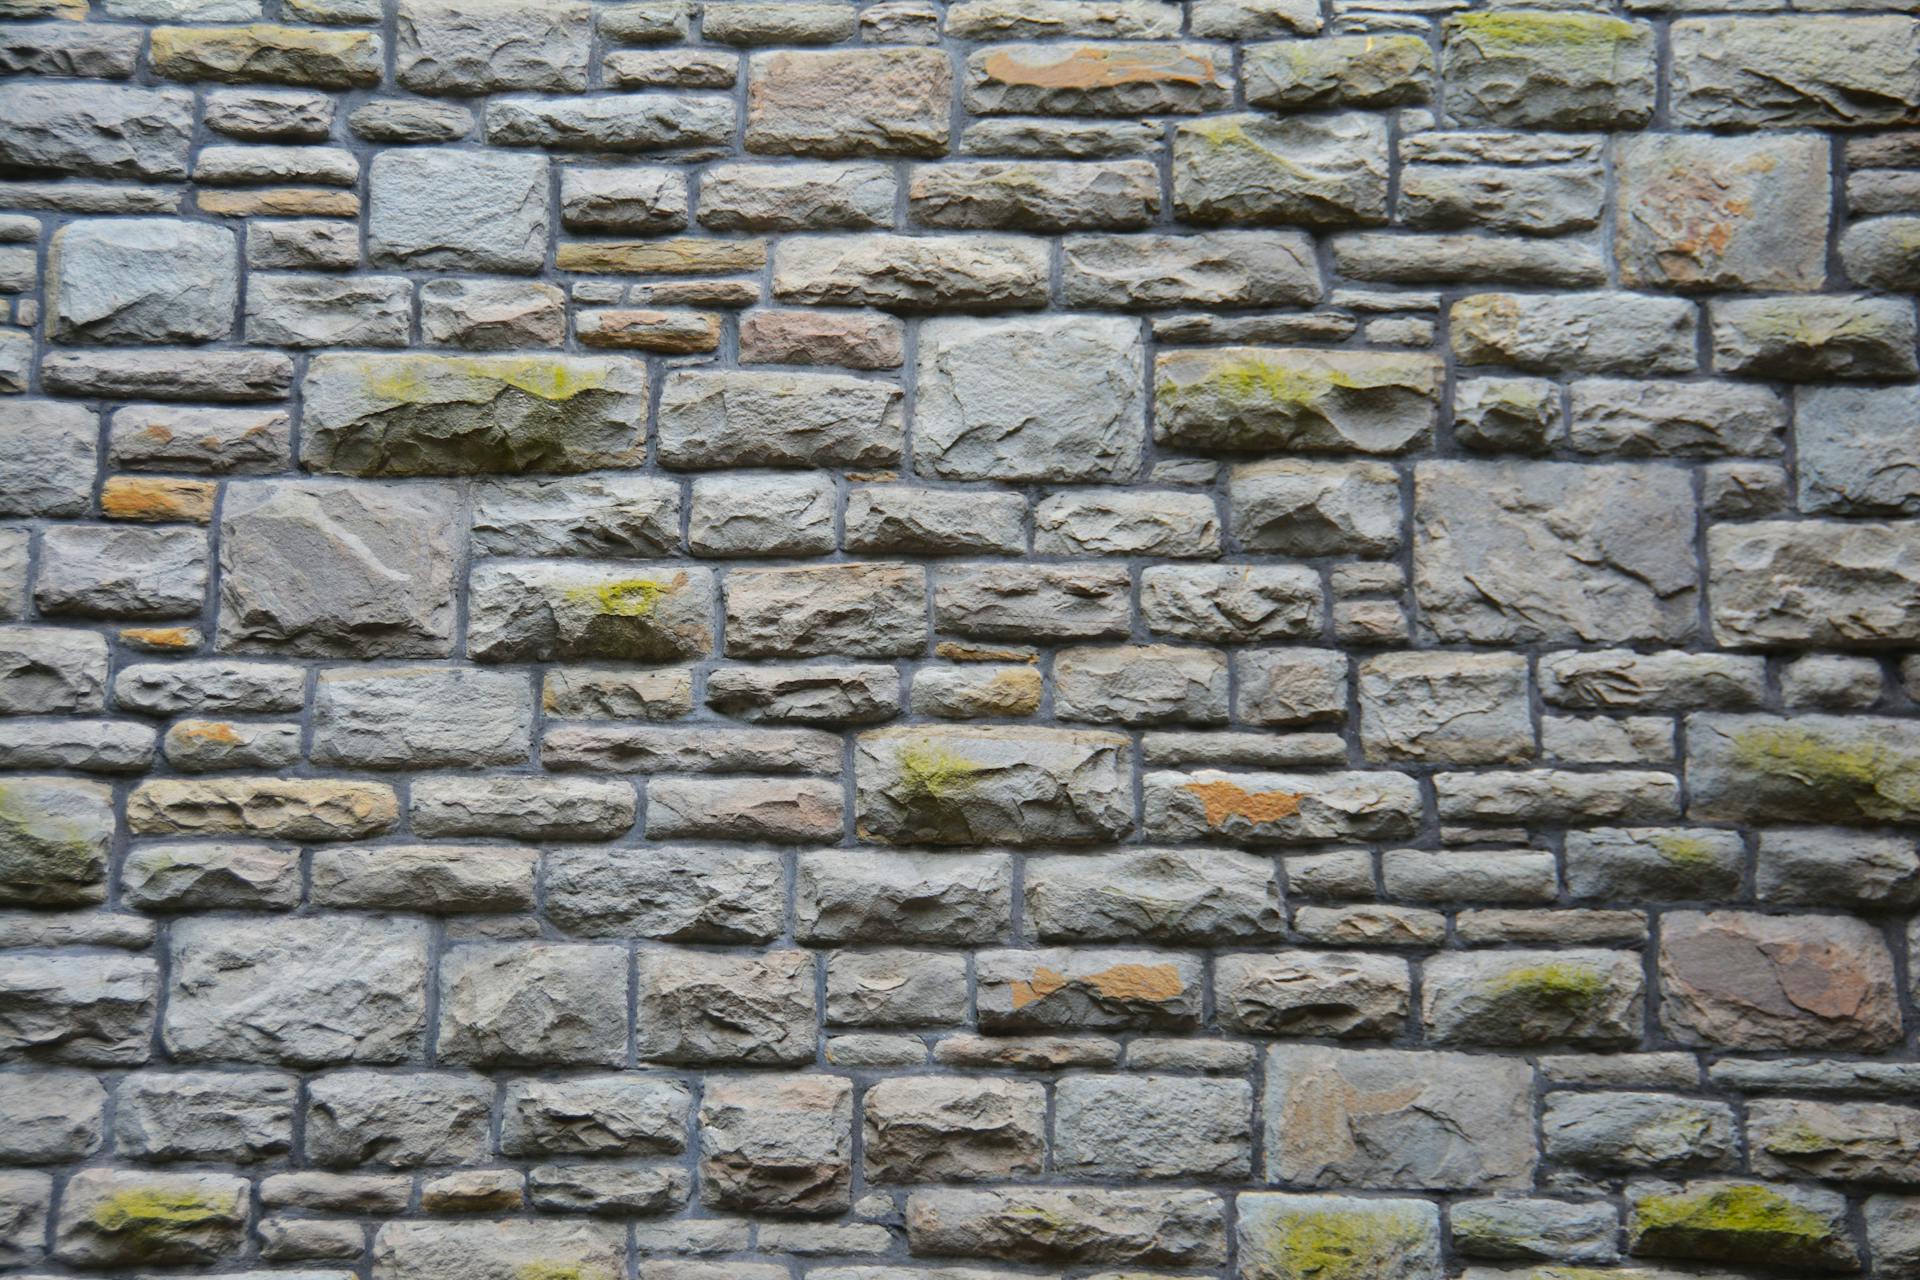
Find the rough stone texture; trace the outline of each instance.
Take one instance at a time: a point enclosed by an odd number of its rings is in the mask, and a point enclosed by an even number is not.
[[[1920,1280],[1920,990],[1920,534],[1920,18],[1910,0],[272,0],[0,0],[0,1273],[310,1280],[1730,1280],[1832,1272]]]

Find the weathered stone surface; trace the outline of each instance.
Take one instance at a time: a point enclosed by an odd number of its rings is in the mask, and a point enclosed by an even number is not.
[[[909,48],[756,53],[750,63],[745,142],[749,152],[818,155],[938,155],[948,143],[952,69],[947,57],[937,51]]]
[[[723,667],[708,674],[707,704],[729,716],[750,721],[834,724],[878,722],[892,717],[900,706],[900,684],[897,671],[875,664],[812,665]]]
[[[1891,957],[1877,930],[1860,921],[1839,916],[1767,916],[1740,911],[1671,912],[1664,920],[1660,949],[1661,1019],[1667,1033],[1686,1044],[1744,1049],[1883,1048],[1899,1039],[1902,1022],[1894,991]]]
[[[1920,598],[1917,594],[1909,525],[1809,521],[1714,525],[1707,533],[1714,636],[1720,643],[1769,647],[1798,644],[1864,648],[1911,642],[1920,618]]]
[[[155,73],[167,79],[235,84],[279,83],[341,89],[377,84],[382,74],[382,42],[378,36],[363,32],[323,30],[263,23],[231,27],[156,27],[151,34],[149,56]]]
[[[412,784],[410,818],[414,834],[436,836],[524,837],[534,839],[605,839],[620,835],[632,827],[638,806],[632,786],[624,781],[501,776],[488,778],[423,777]]]
[[[900,391],[894,384],[835,375],[779,373],[687,371],[669,375],[661,394],[658,424],[660,457],[676,469],[751,465],[772,466],[882,465],[898,461],[904,433]]]
[[[1224,722],[1227,717],[1228,674],[1226,660],[1216,652],[1184,647],[1160,646],[1080,647],[1060,651],[1055,661],[1056,712],[1062,719],[1103,723],[1144,724],[1172,722]]]
[[[1733,1147],[1733,1115],[1727,1105],[1661,1094],[1612,1092],[1587,1094],[1556,1093],[1550,1096],[1542,1119],[1543,1151],[1549,1158],[1585,1168],[1673,1171],[1691,1168],[1723,1168],[1729,1165]]]
[[[679,543],[680,492],[671,482],[651,477],[616,475],[560,479],[509,479],[477,483],[472,490],[472,547],[479,554],[560,556],[635,557],[672,553]]]
[[[921,165],[914,168],[908,192],[911,216],[922,225],[955,228],[1021,228],[1042,231],[1143,228],[1153,221],[1160,205],[1159,172],[1146,161],[1121,160],[1089,163],[1022,161]]]
[[[1553,463],[1488,464],[1437,462],[1418,465],[1414,482],[1415,588],[1425,626],[1437,640],[1474,642],[1686,640],[1696,633],[1698,571],[1691,552],[1695,520],[1690,490],[1683,472],[1646,466],[1579,467]]]
[[[1520,656],[1403,653],[1367,659],[1359,668],[1357,681],[1363,747],[1370,760],[1422,760],[1452,763],[1510,763],[1528,760],[1534,752],[1525,661]]]
[[[115,1127],[116,1149],[125,1156],[152,1161],[192,1160],[249,1163],[286,1153],[292,1145],[296,1088],[293,1076],[264,1072],[145,1072],[131,1074],[116,1091]]]
[[[15,1059],[103,1065],[137,1065],[149,1059],[158,993],[158,970],[155,961],[148,957],[70,954],[13,956],[0,971],[0,1051]]]
[[[1655,97],[1656,57],[1654,33],[1651,25],[1586,13],[1502,11],[1457,15],[1445,21],[1444,71],[1448,86],[1448,113],[1457,124],[1553,129],[1641,127],[1651,118]]]
[[[254,921],[190,920],[179,922],[171,934],[171,983],[163,1033],[168,1050],[179,1060],[265,1062],[306,1066],[350,1062],[383,1063],[403,1061],[420,1052],[426,1031],[428,929],[421,922],[350,919],[290,920],[268,918]]]
[[[221,521],[221,577],[218,632],[221,645],[232,650],[314,656],[445,656],[452,646],[455,504],[453,492],[437,486],[390,488],[319,481],[274,480],[236,484],[227,490]]]
[[[246,1180],[217,1173],[150,1173],[145,1171],[97,1168],[80,1171],[67,1183],[55,1229],[54,1255],[67,1264],[95,1269],[216,1263],[242,1246],[248,1213]]]
[[[746,1065],[811,1063],[816,1051],[814,964],[807,952],[791,951],[721,957],[695,951],[652,950],[642,953],[638,964],[637,1049],[640,1059],[682,1063],[723,1063]]]
[[[709,569],[639,561],[551,561],[519,563],[491,562],[477,565],[472,573],[468,652],[475,660],[494,662],[613,658],[642,661],[663,661],[704,655],[712,648],[713,576]]]
[[[1580,453],[1619,456],[1778,456],[1787,424],[1786,408],[1780,397],[1767,389],[1730,383],[1580,379],[1570,387],[1568,445]]]
[[[48,1164],[83,1159],[101,1148],[107,1092],[93,1076],[79,1071],[39,1070],[9,1074],[0,1084],[0,1116],[7,1120],[6,1137],[0,1140],[0,1150],[10,1162],[22,1164]]]
[[[863,734],[856,740],[857,828],[865,838],[892,843],[961,844],[1083,842],[1111,839],[1132,828],[1130,805],[1126,800],[1121,763],[1127,739],[1117,734],[1040,729],[931,727],[889,729]]]
[[[522,678],[500,673],[428,667],[374,669],[346,668],[323,672],[316,685],[311,757],[318,763],[365,768],[415,768],[516,763],[525,759],[531,747],[533,710],[531,690]]]
[[[1200,1080],[1170,1076],[1078,1076],[1062,1081],[1055,1091],[1055,1168],[1068,1176],[1131,1180],[1204,1179],[1244,1179],[1252,1173],[1250,1147],[1252,1092],[1246,1081]]]
[[[322,905],[369,909],[409,909],[435,913],[497,912],[533,907],[537,856],[535,851],[503,846],[400,845],[320,850],[313,854],[311,900]]]
[[[1466,297],[1452,305],[1450,331],[1453,352],[1464,365],[1503,364],[1558,376],[1568,371],[1638,375],[1692,372],[1696,366],[1694,307],[1682,300],[1621,293],[1526,295],[1491,293]]]
[[[1805,381],[1858,377],[1909,376],[1920,370],[1914,355],[1915,314],[1908,300],[1856,295],[1732,299],[1710,306],[1715,368],[1724,372]]]
[[[127,826],[137,834],[174,835],[209,835],[238,834],[306,840],[346,839],[383,833],[397,820],[397,803],[393,789],[385,784],[302,778],[223,778],[202,780],[161,779],[141,783],[127,800]]]
[[[305,385],[308,461],[316,469],[359,475],[454,475],[504,471],[577,471],[634,461],[640,451],[634,414],[646,397],[646,375],[640,363],[620,357],[575,357],[380,355],[323,355],[312,361]]]
[[[83,220],[63,226],[52,239],[47,268],[54,337],[68,343],[149,343],[189,342],[226,338],[232,329],[238,277],[236,243],[232,232],[206,224],[139,218]]]
[[[559,1270],[571,1280],[617,1280],[624,1270],[625,1238],[619,1225],[573,1220],[524,1220],[387,1222],[376,1232],[373,1245],[374,1267],[394,1280],[521,1280],[524,1272]]]
[[[1316,1046],[1277,1046],[1268,1051],[1265,1107],[1267,1130],[1266,1175],[1271,1180],[1330,1186],[1478,1189],[1532,1185],[1531,1075],[1523,1061],[1452,1053],[1338,1049]]]
[[[955,1079],[942,1077],[900,1077],[882,1081],[866,1091],[862,1104],[865,1171],[873,1184],[992,1181],[1042,1173],[1046,1146],[1046,1100],[1043,1086],[1033,1082]]]
[[[700,222],[715,230],[787,230],[885,226],[891,223],[897,188],[895,177],[885,166],[873,164],[727,164],[708,168],[700,183]]]
[[[826,654],[854,656],[885,656],[917,653],[923,650],[926,636],[924,571],[917,566],[897,563],[860,563],[803,568],[733,570],[727,578],[725,643],[728,654],[735,657]]]
[[[1617,162],[1622,191],[1616,243],[1624,284],[1645,287],[1763,290],[1817,289],[1824,281],[1830,196],[1828,143],[1817,135],[1771,135],[1754,139],[1657,134],[1625,142]]]
[[[798,304],[871,306],[889,310],[990,309],[1043,306],[1047,297],[1048,266],[1045,245],[1032,239],[1002,235],[923,237],[872,235],[864,236],[822,236],[782,241],[774,251],[772,293],[783,302]]]
[[[700,1109],[701,1142],[699,1168],[702,1203],[713,1207],[759,1213],[813,1215],[843,1212],[851,1203],[853,1090],[850,1081],[833,1077],[788,1075],[717,1081],[704,1092]]]
[[[1920,123],[1920,97],[1912,78],[1920,59],[1920,21],[1897,16],[1847,17],[1824,14],[1757,18],[1691,17],[1672,24],[1672,119],[1682,127],[1855,127]]]
[[[669,1081],[620,1075],[574,1077],[563,1080],[526,1080],[510,1085],[505,1097],[500,1142],[503,1153],[516,1156],[570,1155],[576,1156],[673,1155],[685,1149],[690,1095],[684,1087]]]
[[[97,903],[105,900],[106,865],[114,832],[111,791],[98,784],[58,778],[9,777],[0,787],[0,902],[45,907]]]
[[[10,167],[71,172],[121,178],[185,178],[193,120],[193,95],[183,90],[16,82],[0,87],[0,159]]]
[[[607,152],[640,152],[715,144],[730,138],[736,117],[732,100],[724,97],[685,95],[626,94],[576,98],[493,97],[486,106],[485,129],[487,141],[500,146],[544,147],[564,151]]]
[[[1391,467],[1372,463],[1320,463],[1280,459],[1235,467],[1229,477],[1229,502],[1233,533],[1245,549],[1302,557],[1325,555],[1379,556],[1392,554],[1399,546],[1400,504],[1398,476]]]
[[[894,941],[944,944],[1003,941],[1011,928],[1011,874],[1009,860],[1003,855],[844,854],[824,851],[800,855],[797,865],[793,929],[796,938],[806,943],[854,942],[877,935]]]
[[[1627,1251],[1636,1256],[1705,1259],[1720,1262],[1797,1266],[1824,1271],[1857,1269],[1859,1262],[1845,1218],[1846,1200],[1832,1191],[1738,1182],[1702,1181],[1682,1184],[1636,1183],[1628,1186]]]
[[[1319,273],[1308,238],[1297,232],[1224,230],[1187,235],[1085,235],[1070,237],[1063,242],[1063,288],[1069,304],[1105,308],[1162,308],[1174,306],[1264,306],[1312,303],[1321,297]]]
[[[178,618],[196,615],[204,604],[208,572],[205,534],[188,528],[145,529],[106,525],[63,525],[47,530],[41,537],[41,562],[34,594],[36,606],[43,614],[93,617]]]
[[[1503,1045],[1566,1043],[1594,1046],[1632,1046],[1641,1038],[1644,997],[1640,957],[1630,952],[1569,950],[1546,952],[1509,951],[1441,956],[1428,961],[1423,968],[1423,1015],[1430,1039],[1440,1042]]]
[[[618,855],[594,849],[555,850],[547,856],[546,910],[570,934],[587,937],[644,937],[693,942],[768,941],[780,932],[784,874],[779,859],[766,853],[705,848],[665,848]]]
[[[965,96],[969,108],[978,114],[1133,115],[1200,112],[1228,105],[1232,71],[1221,47],[1183,44],[1066,44],[1052,45],[1001,45],[976,51],[967,58]]]
[[[1180,1267],[1217,1264],[1225,1258],[1224,1203],[1213,1193],[1187,1190],[1038,1189],[917,1191],[908,1196],[905,1218],[910,1247],[917,1254],[948,1255],[1069,1265],[1091,1263]]]
[[[1251,105],[1287,109],[1340,105],[1381,107],[1426,99],[1435,59],[1426,40],[1415,34],[1376,36],[1344,36],[1314,40],[1279,42],[1252,46],[1245,51],[1242,72],[1247,100]]]
[[[1192,1026],[1200,1013],[1200,970],[1196,959],[1176,953],[1133,950],[1050,950],[1030,951],[982,951],[977,953],[978,1003],[982,1031],[1002,1034],[1054,1029]]]
[[[1351,112],[1342,115],[1268,118],[1256,115],[1223,116],[1178,126],[1172,144],[1174,212],[1190,222],[1235,224],[1368,223],[1386,221],[1389,165],[1386,133],[1381,118]]]
[[[414,1169],[423,1165],[452,1165],[479,1160],[488,1148],[488,1110],[493,1090],[479,1076],[415,1073],[396,1075],[366,1071],[335,1071],[312,1083],[307,1104],[307,1150],[323,1165],[377,1165],[391,1169]]]
[[[1436,420],[1438,367],[1429,357],[1367,352],[1350,354],[1304,350],[1230,347],[1206,351],[1175,352],[1159,356],[1155,366],[1156,438],[1165,443],[1203,449],[1345,451],[1393,454],[1425,442]]]
[[[1122,320],[1050,319],[1002,321],[939,319],[922,326],[915,436],[917,468],[924,474],[951,479],[1053,480],[1126,480],[1138,469],[1143,440],[1144,410],[1139,390],[1144,360],[1136,326]]]
[[[1377,955],[1301,952],[1220,956],[1215,963],[1215,997],[1222,1026],[1242,1033],[1263,1036],[1315,1035],[1359,1039],[1389,1039],[1404,1027],[1410,1004],[1410,976],[1405,961]]]
[[[1431,1280],[1441,1274],[1441,1233],[1437,1207],[1422,1200],[1263,1193],[1248,1193],[1237,1196],[1237,1232],[1241,1273],[1253,1280],[1305,1280],[1309,1275],[1341,1280],[1376,1277],[1380,1280]]]
[[[1532,168],[1463,164],[1411,164],[1402,169],[1397,210],[1413,226],[1439,228],[1480,225],[1493,230],[1549,235],[1589,229],[1599,224],[1605,199],[1604,174],[1599,167],[1587,164]]]
[[[590,8],[577,0],[556,0],[531,6],[474,0],[409,0],[399,9],[396,27],[396,77],[401,85],[416,92],[472,95],[505,89],[580,90],[586,87],[590,35]]]
[[[551,1062],[616,1066],[626,1059],[626,951],[610,944],[487,943],[461,947],[449,952],[441,963],[438,1050],[441,1061],[481,1065]]]

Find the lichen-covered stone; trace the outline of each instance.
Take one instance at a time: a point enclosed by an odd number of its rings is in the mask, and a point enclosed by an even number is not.
[[[481,564],[473,570],[467,653],[476,660],[495,662],[612,658],[656,662],[705,655],[713,645],[712,607],[715,593],[712,573],[709,569],[644,562],[553,561]]]
[[[1568,951],[1511,951],[1443,956],[1428,961],[1423,968],[1423,1015],[1430,1038],[1438,1042],[1505,1045],[1552,1043],[1628,1046],[1638,1043],[1642,1033],[1644,997],[1640,957],[1632,952]]]
[[[1769,134],[1758,139],[1656,134],[1625,141],[1617,159],[1622,204],[1615,237],[1623,284],[1684,289],[1805,290],[1818,288],[1824,281],[1830,198],[1828,144],[1818,136]]]
[[[1239,1272],[1251,1280],[1434,1280],[1441,1275],[1441,1235],[1437,1207],[1423,1200],[1264,1193],[1248,1193],[1237,1196],[1237,1232],[1240,1256]]]
[[[248,1212],[246,1180],[215,1173],[165,1173],[97,1168],[78,1172],[67,1184],[55,1230],[54,1255],[63,1262],[81,1267],[118,1269],[132,1266],[214,1264],[238,1252],[243,1242]]]
[[[1301,450],[1392,454],[1419,446],[1429,438],[1437,417],[1439,367],[1429,356],[1380,352],[1336,352],[1280,348],[1228,347],[1161,354],[1155,362],[1156,439],[1180,447],[1241,451]]]
[[[1444,75],[1448,86],[1447,111],[1455,122],[1468,125],[1556,129],[1641,127],[1650,119],[1654,106],[1656,74],[1655,36],[1651,25],[1597,14],[1504,9],[1449,17],[1444,26]]]
[[[1914,352],[1915,316],[1910,300],[1857,295],[1729,299],[1710,306],[1715,368],[1728,373],[1815,382],[1833,378],[1908,376],[1920,371]]]
[[[1077,843],[1112,839],[1132,828],[1131,807],[1126,798],[1121,764],[1127,740],[1117,734],[1005,727],[930,727],[880,730],[860,735],[856,742],[857,826],[864,838],[891,843],[981,844]]]
[[[114,829],[111,791],[98,784],[65,779],[10,776],[0,782],[0,902],[46,907],[98,903],[105,900],[106,865]]]
[[[1268,117],[1257,115],[1218,116],[1177,126],[1172,150],[1174,211],[1183,218],[1198,223],[1259,224],[1343,224],[1384,222],[1387,214],[1389,164],[1386,131],[1380,117],[1352,113],[1329,116]]]
[[[1845,1217],[1845,1198],[1829,1191],[1743,1182],[1702,1181],[1682,1184],[1638,1183],[1628,1186],[1627,1249],[1633,1255],[1805,1267],[1821,1271],[1855,1271],[1860,1263]]]

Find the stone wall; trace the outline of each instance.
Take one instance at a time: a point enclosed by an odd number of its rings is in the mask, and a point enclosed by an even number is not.
[[[1920,1080],[1913,985],[1920,938],[1920,523],[1920,18],[1829,0],[1554,1],[1544,10],[1446,0],[0,0],[0,1272],[338,1280],[1175,1280],[1659,1280],[1819,1274],[1920,1278]]]

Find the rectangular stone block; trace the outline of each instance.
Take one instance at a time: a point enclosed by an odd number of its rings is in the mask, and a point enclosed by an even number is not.
[[[885,729],[863,734],[856,740],[857,830],[863,838],[888,843],[981,844],[1079,843],[1114,839],[1132,829],[1131,804],[1126,793],[1127,739],[1116,734],[1013,727],[952,728],[933,726]]]

